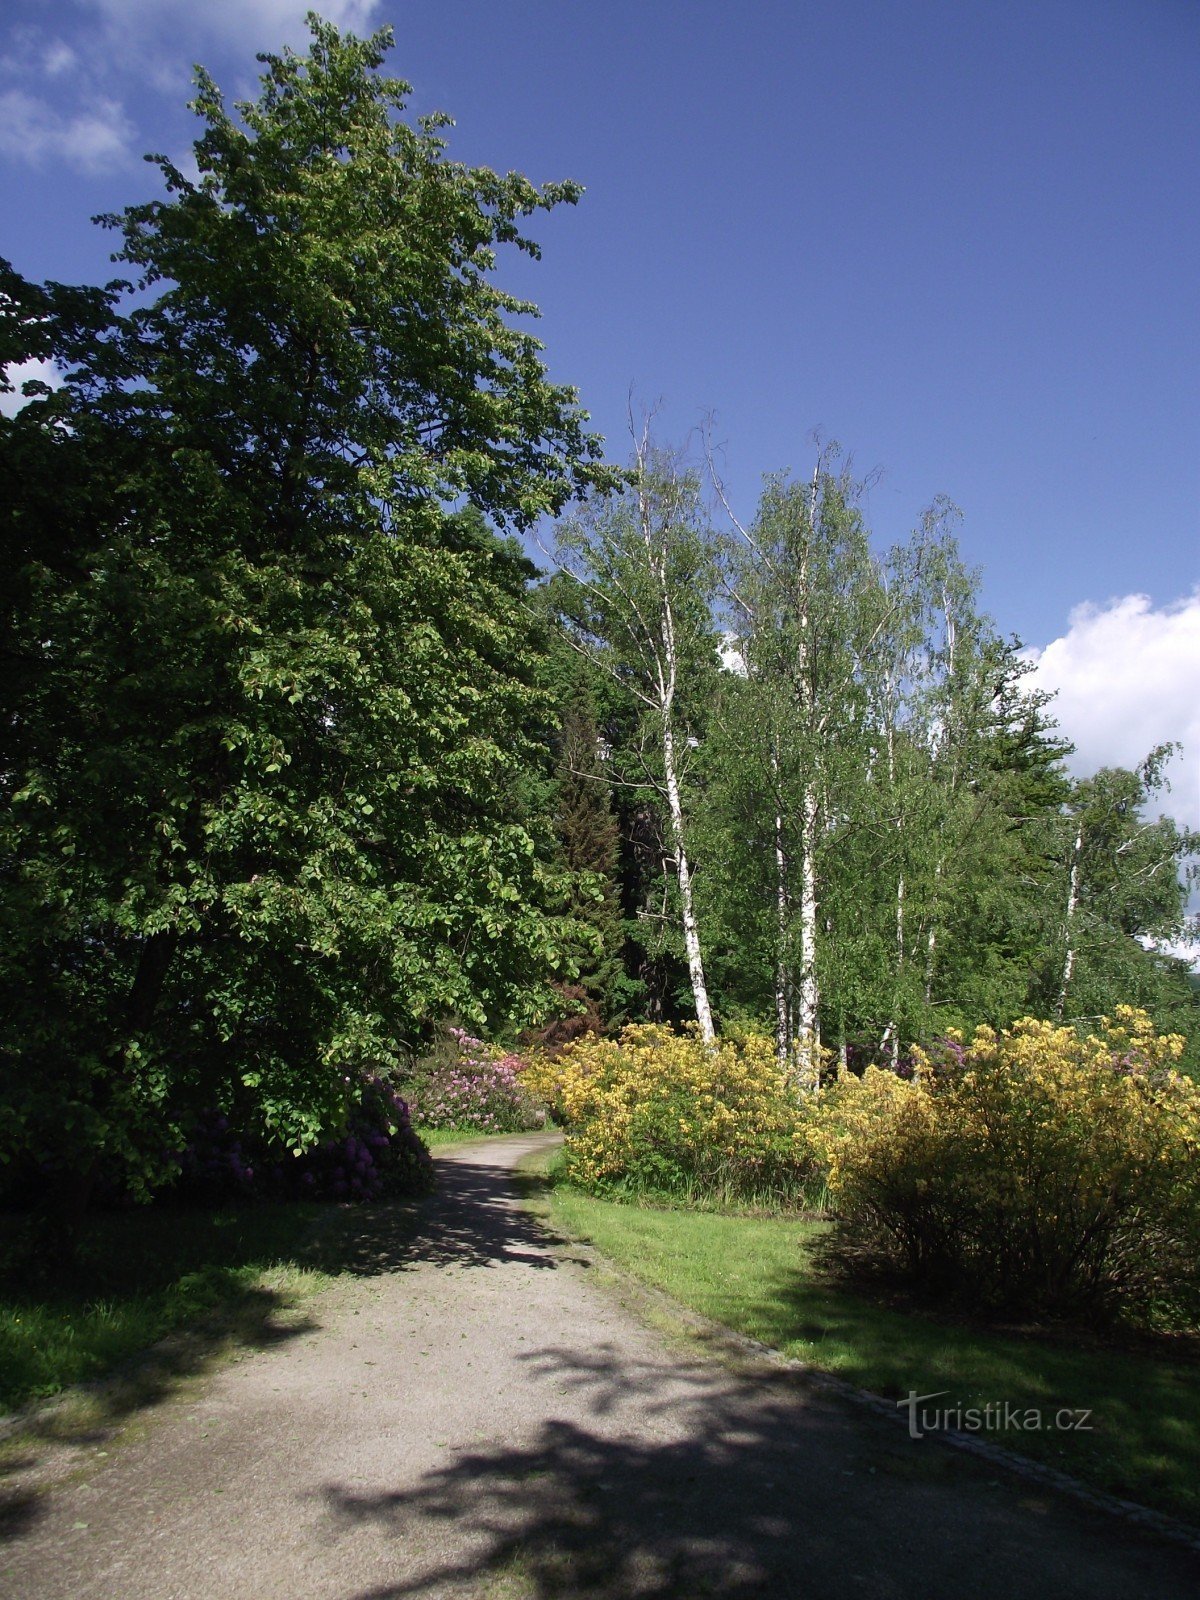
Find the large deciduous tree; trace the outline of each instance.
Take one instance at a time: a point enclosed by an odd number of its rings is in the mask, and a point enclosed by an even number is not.
[[[449,1010],[480,1021],[528,1016],[561,956],[560,930],[546,907],[564,903],[521,797],[520,771],[542,711],[518,564],[462,505],[515,529],[612,479],[572,391],[550,383],[522,316],[535,310],[493,282],[498,247],[538,254],[522,219],[579,196],[572,183],[543,186],[448,160],[439,117],[405,121],[406,85],[380,72],[389,37],[357,40],[313,19],[309,52],[265,57],[260,97],[231,113],[203,71],[194,106],[204,123],[193,179],[161,157],[166,196],[107,219],[132,282],[89,294],[31,287],[10,273],[0,305],[3,357],[54,356],[68,381],[0,425],[6,551],[19,578],[20,608],[6,615],[1,890],[3,1154],[79,1175],[82,1194],[101,1157],[115,1158],[135,1183],[153,1181],[188,1106],[234,1103],[291,1144],[307,1143],[339,1117],[352,1075]]]

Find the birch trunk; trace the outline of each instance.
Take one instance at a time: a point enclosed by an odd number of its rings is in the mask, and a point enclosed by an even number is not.
[[[794,1045],[811,1063],[814,1088],[819,1081],[816,1053],[820,1047],[819,1026],[820,994],[817,967],[818,884],[817,880],[818,798],[815,780],[811,776],[805,785],[802,801],[800,881],[800,962],[797,1030]],[[797,684],[805,719],[811,730],[813,719],[813,698],[809,681],[809,610],[810,598],[806,560],[801,567],[801,608],[798,620],[800,635],[797,663]],[[820,476],[819,458],[814,468],[809,497],[809,532],[816,530]]]
[[[694,909],[691,873],[686,850],[684,821],[678,782],[674,742],[674,730],[668,715],[663,719],[663,750],[665,778],[681,906],[681,916],[686,955],[697,1018],[703,1040],[707,1043],[713,1043],[715,1033],[705,979],[698,925]]]
[[[1065,910],[1064,929],[1065,951],[1059,991],[1056,1006],[1056,1017],[1061,1021],[1064,1015],[1067,995],[1075,961],[1072,924],[1077,910],[1080,865],[1084,836],[1084,826],[1081,816],[1078,823],[1072,851],[1067,901]]]
[[[775,983],[776,1033],[776,1053],[781,1066],[786,1064],[790,1048],[790,976],[787,965],[786,949],[788,914],[786,876],[786,858],[782,846],[782,816],[777,813],[775,821],[777,948]]]
[[[659,636],[652,646],[662,740],[664,782],[669,810],[680,899],[685,951],[698,1024],[705,1044],[712,1044],[715,1034],[704,971],[698,924],[695,913],[691,871],[687,855],[685,825],[679,785],[675,740],[674,703],[679,671],[678,647],[668,565],[668,538],[665,524],[658,529],[646,491],[648,437],[644,434],[636,455],[642,476],[639,492],[639,511],[648,572],[652,575],[657,595]]]
[[[902,867],[898,874],[895,903],[895,986],[893,992],[893,1001],[897,999],[903,972],[905,956],[905,881]],[[895,721],[895,693],[893,681],[889,673],[886,704],[887,727],[886,733],[889,789],[892,801],[896,802]],[[893,1071],[898,1067],[899,1053],[899,1029],[898,1018],[894,1012],[889,1027],[891,1039],[890,1054]],[[903,838],[902,820],[897,803],[896,810],[896,825]]]
[[[820,993],[816,959],[817,947],[818,899],[816,868],[818,809],[815,787],[809,785],[804,791],[802,811],[800,879],[800,956],[797,1045],[805,1051],[819,1047],[819,1015]]]
[[[937,948],[937,926],[940,909],[941,887],[945,858],[939,854],[934,866],[934,885],[925,953],[924,996],[926,1005],[932,1004]],[[944,619],[946,660],[946,682],[952,689],[956,681],[957,655],[957,625],[954,607],[948,589],[942,588],[942,610]],[[958,766],[956,734],[952,713],[953,701],[947,707],[945,726],[942,733],[949,755],[948,793],[952,802],[957,793],[958,783]]]
[[[896,922],[896,957],[898,982],[903,971],[905,956],[905,880],[902,873],[898,879],[897,885],[895,918]],[[899,1067],[899,1030],[898,1019],[893,1017],[892,1023],[891,1056],[891,1064],[894,1071]]]
[[[924,985],[924,997],[926,1005],[931,1005],[932,999],[936,962],[937,928],[937,918],[940,906],[939,898],[940,884],[943,868],[943,860],[939,857],[935,863],[934,878],[934,892],[930,915],[930,923],[926,938]]]

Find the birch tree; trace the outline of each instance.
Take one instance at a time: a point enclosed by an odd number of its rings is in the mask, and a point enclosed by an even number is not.
[[[638,727],[629,752],[633,766],[616,780],[651,792],[665,812],[668,867],[674,883],[677,917],[696,1017],[703,1039],[711,1042],[715,1034],[696,899],[686,779],[691,753],[699,739],[694,731],[697,672],[711,676],[715,663],[715,642],[710,609],[714,573],[710,529],[700,500],[698,476],[652,443],[648,425],[635,435],[633,464],[626,490],[560,523],[552,559],[577,585],[579,602],[571,642],[618,681],[639,707]]]
[[[821,1036],[821,948],[824,861],[854,817],[849,795],[862,769],[862,704],[859,669],[875,626],[873,572],[866,532],[856,502],[856,488],[846,472],[836,472],[836,447],[819,455],[810,480],[797,482],[782,476],[767,480],[754,523],[747,528],[730,512],[735,534],[728,553],[726,586],[733,638],[746,675],[747,755],[754,756],[770,828],[775,917],[774,1010],[778,1051],[795,1063],[797,1078],[812,1085]]]

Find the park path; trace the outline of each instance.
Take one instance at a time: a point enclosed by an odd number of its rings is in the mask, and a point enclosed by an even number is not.
[[[0,1594],[32,1600],[200,1600],[491,1596],[501,1600],[792,1597],[979,1597],[983,1600],[1165,1600],[1200,1593],[1200,1568],[1190,1554],[929,1441],[913,1442],[889,1420],[767,1373],[740,1372],[647,1325],[572,1247],[554,1239],[521,1207],[509,1183],[512,1165],[548,1140],[536,1135],[449,1150],[438,1157],[440,1186],[415,1237],[377,1211],[347,1243],[357,1275],[316,1301],[308,1328],[256,1351],[163,1401],[146,1427],[11,1519],[0,1552]]]

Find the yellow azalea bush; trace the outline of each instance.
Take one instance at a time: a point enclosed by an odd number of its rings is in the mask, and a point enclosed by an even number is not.
[[[1000,1032],[981,1026],[968,1043],[953,1034],[935,1051],[917,1052],[911,1081],[872,1067],[861,1078],[844,1075],[810,1106],[809,1142],[824,1169],[838,1217],[842,1259],[892,1265],[925,1288],[952,1291],[972,1303],[1036,1314],[1121,1312],[1136,1319],[1194,1325],[1200,1314],[1200,1086],[1173,1069],[1185,1043],[1177,1036],[1157,1036],[1145,1013],[1123,1006],[1091,1032],[1027,1018]]]
[[[733,1199],[782,1200],[796,1195],[811,1169],[802,1114],[791,1076],[778,1064],[771,1039],[753,1034],[707,1047],[693,1028],[678,1032],[660,1025],[633,1025],[613,1039],[589,1035],[567,1046],[555,1060],[538,1059],[527,1069],[526,1082],[567,1130],[564,1177],[600,1194],[624,1189],[698,1199],[716,1196]]]

